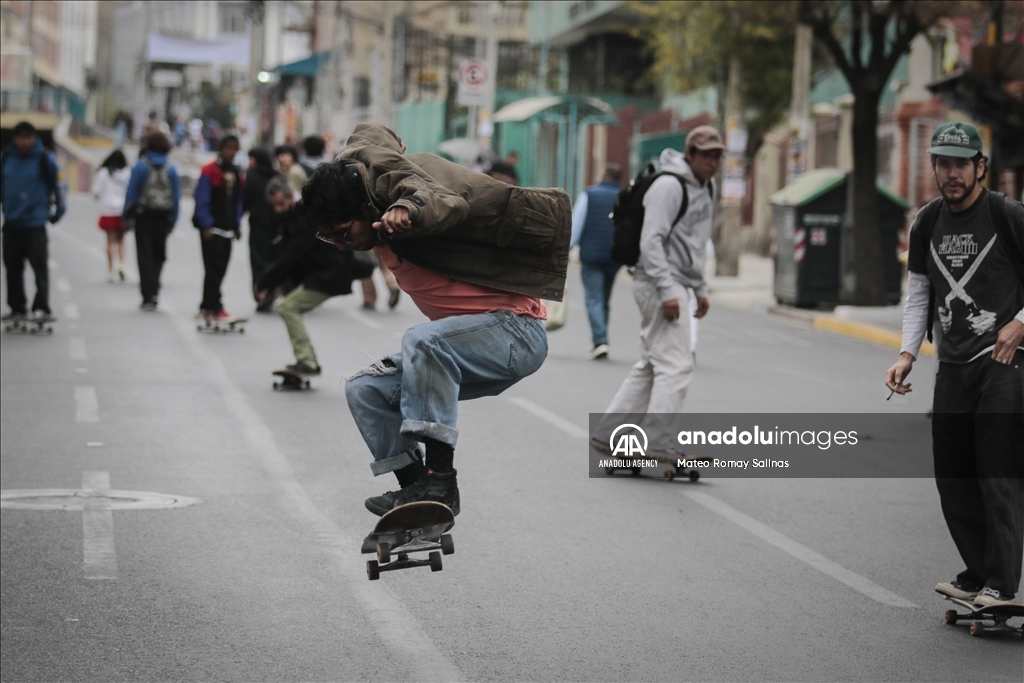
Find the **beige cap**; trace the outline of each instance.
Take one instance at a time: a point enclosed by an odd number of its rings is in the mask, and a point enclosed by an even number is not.
[[[697,127],[690,131],[686,139],[686,149],[695,148],[702,151],[711,150],[724,150],[725,148],[721,134],[711,126],[703,125]]]

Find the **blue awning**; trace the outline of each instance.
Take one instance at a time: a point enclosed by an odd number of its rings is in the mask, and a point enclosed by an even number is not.
[[[316,76],[322,66],[327,64],[330,58],[330,51],[324,51],[290,63],[279,65],[275,70],[280,76],[296,76],[311,77]]]

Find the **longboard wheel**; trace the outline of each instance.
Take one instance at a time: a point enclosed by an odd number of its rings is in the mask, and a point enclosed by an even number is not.
[[[378,559],[381,564],[387,564],[390,560],[390,545],[385,542],[377,543],[376,550]]]
[[[631,469],[630,467],[633,476],[639,476],[641,473],[642,469],[639,467],[632,467]]]
[[[379,579],[380,574],[379,565],[376,560],[368,560],[367,563],[367,575],[369,580],[373,581]]]
[[[700,479],[700,475],[699,471],[695,470],[691,470],[689,474],[689,478],[691,482],[696,482]]]
[[[449,534],[445,534],[440,537],[440,542],[442,554],[447,555],[454,554],[455,550],[454,538]]]
[[[443,567],[442,556],[440,552],[434,551],[428,555],[429,560],[429,564],[432,572],[442,571]]]
[[[610,466],[605,468],[605,471],[606,475],[613,475],[615,471],[615,468]]]
[[[666,470],[663,474],[663,478],[667,481],[671,481],[674,480],[675,476],[674,472],[670,470]]]
[[[972,621],[970,627],[970,634],[976,637],[981,636],[984,630],[984,624],[980,621]]]
[[[958,620],[958,613],[954,610],[946,610],[945,615],[945,623],[951,625],[956,624]]]

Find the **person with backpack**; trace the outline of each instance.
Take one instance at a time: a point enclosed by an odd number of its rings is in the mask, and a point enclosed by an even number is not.
[[[117,267],[117,277],[122,283],[126,279],[125,270],[124,224],[122,215],[124,208],[126,194],[131,175],[131,169],[122,150],[116,148],[103,162],[94,180],[91,191],[95,199],[101,202],[103,213],[99,216],[98,227],[105,233],[107,242],[108,282],[115,283],[115,262]]]
[[[243,209],[243,195],[244,179],[234,160],[241,144],[235,135],[226,135],[219,142],[218,158],[203,166],[194,192],[195,206],[193,224],[200,232],[202,253],[205,270],[202,299],[196,319],[218,322],[227,322],[234,319],[222,306],[221,286],[229,264],[232,248],[232,240],[241,239],[241,220]]]
[[[622,265],[611,256],[613,228],[611,215],[615,200],[620,190],[621,170],[618,164],[610,163],[605,166],[600,182],[583,190],[577,199],[573,214],[571,246],[580,246],[581,276],[592,339],[592,348],[587,355],[588,360],[606,359],[609,352],[608,322],[610,301],[616,276]]]
[[[279,303],[278,310],[287,330],[295,358],[295,364],[286,366],[286,370],[309,375],[320,375],[321,368],[303,320],[303,315],[334,296],[352,294],[352,281],[373,271],[372,263],[354,260],[352,252],[339,250],[315,238],[317,229],[304,219],[296,203],[291,187],[283,176],[277,175],[266,184],[266,196],[278,219],[283,243],[280,256],[267,267],[254,285],[254,295],[259,302],[271,300],[274,291],[288,278],[297,286]]]
[[[987,170],[980,134],[974,126],[959,121],[940,125],[933,134],[928,152],[941,196],[921,209],[912,228],[908,256],[908,291],[904,310],[902,346],[898,361],[886,372],[886,386],[902,396],[913,390],[907,380],[935,312],[942,331],[937,350],[939,369],[935,379],[932,421],[932,448],[935,476],[945,522],[966,567],[953,580],[936,584],[935,590],[945,596],[971,601],[977,607],[1012,605],[1019,586],[1024,548],[1024,206],[1019,202],[981,186]]]
[[[59,164],[53,154],[45,150],[34,126],[26,121],[20,121],[13,128],[13,143],[0,157],[0,204],[4,217],[2,229],[3,262],[6,269],[7,297],[10,312],[3,317],[6,322],[28,318],[27,301],[24,282],[24,262],[28,261],[34,273],[36,288],[31,311],[33,320],[44,323],[53,319],[49,303],[48,248],[47,222],[56,224],[66,212],[66,202]]]
[[[157,310],[162,268],[166,258],[166,246],[167,238],[174,228],[178,217],[181,197],[181,183],[176,167],[169,160],[171,144],[167,136],[160,132],[146,134],[142,142],[144,150],[133,168],[126,193],[123,214],[126,226],[135,231],[136,247],[142,302],[139,308],[144,311],[153,311]]]
[[[641,314],[640,359],[631,369],[606,410],[606,414],[671,414],[681,412],[695,368],[690,325],[690,298],[696,298],[696,318],[703,318],[709,310],[708,292],[703,273],[707,243],[711,235],[713,206],[713,179],[719,168],[724,147],[720,133],[712,126],[698,126],[686,138],[684,154],[669,147],[660,156],[661,173],[640,177],[621,192],[613,213],[613,253],[623,262],[621,251],[624,227],[640,225],[632,289]],[[637,188],[647,188],[640,197]],[[627,208],[632,215],[622,216]]]
[[[407,502],[434,501],[448,505],[457,515],[461,504],[454,461],[458,435],[458,401],[497,395],[538,370],[548,354],[543,299],[562,300],[566,276],[571,222],[570,198],[562,189],[516,188],[429,153],[403,154],[404,145],[393,131],[377,124],[359,124],[336,160],[318,167],[302,189],[303,211],[321,238],[343,250],[374,251],[392,270],[400,286],[429,320],[404,332],[400,351],[383,357],[347,379],[345,390],[348,406],[373,458],[370,470],[376,475],[394,472],[402,489],[366,499],[365,507],[377,516]]]

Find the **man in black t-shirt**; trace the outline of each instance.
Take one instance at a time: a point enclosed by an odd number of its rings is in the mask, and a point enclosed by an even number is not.
[[[966,567],[953,581],[940,583],[934,589],[943,595],[970,600],[978,607],[1012,604],[1020,581],[1024,533],[1024,285],[1019,274],[1024,271],[1024,206],[980,186],[987,168],[978,131],[967,123],[945,123],[935,131],[929,151],[941,198],[919,212],[910,240],[908,293],[904,312],[903,341],[899,360],[888,370],[886,385],[901,396],[912,390],[905,381],[918,354],[932,311],[943,329],[938,346],[939,369],[935,382],[932,430],[935,473],[944,519]]]

